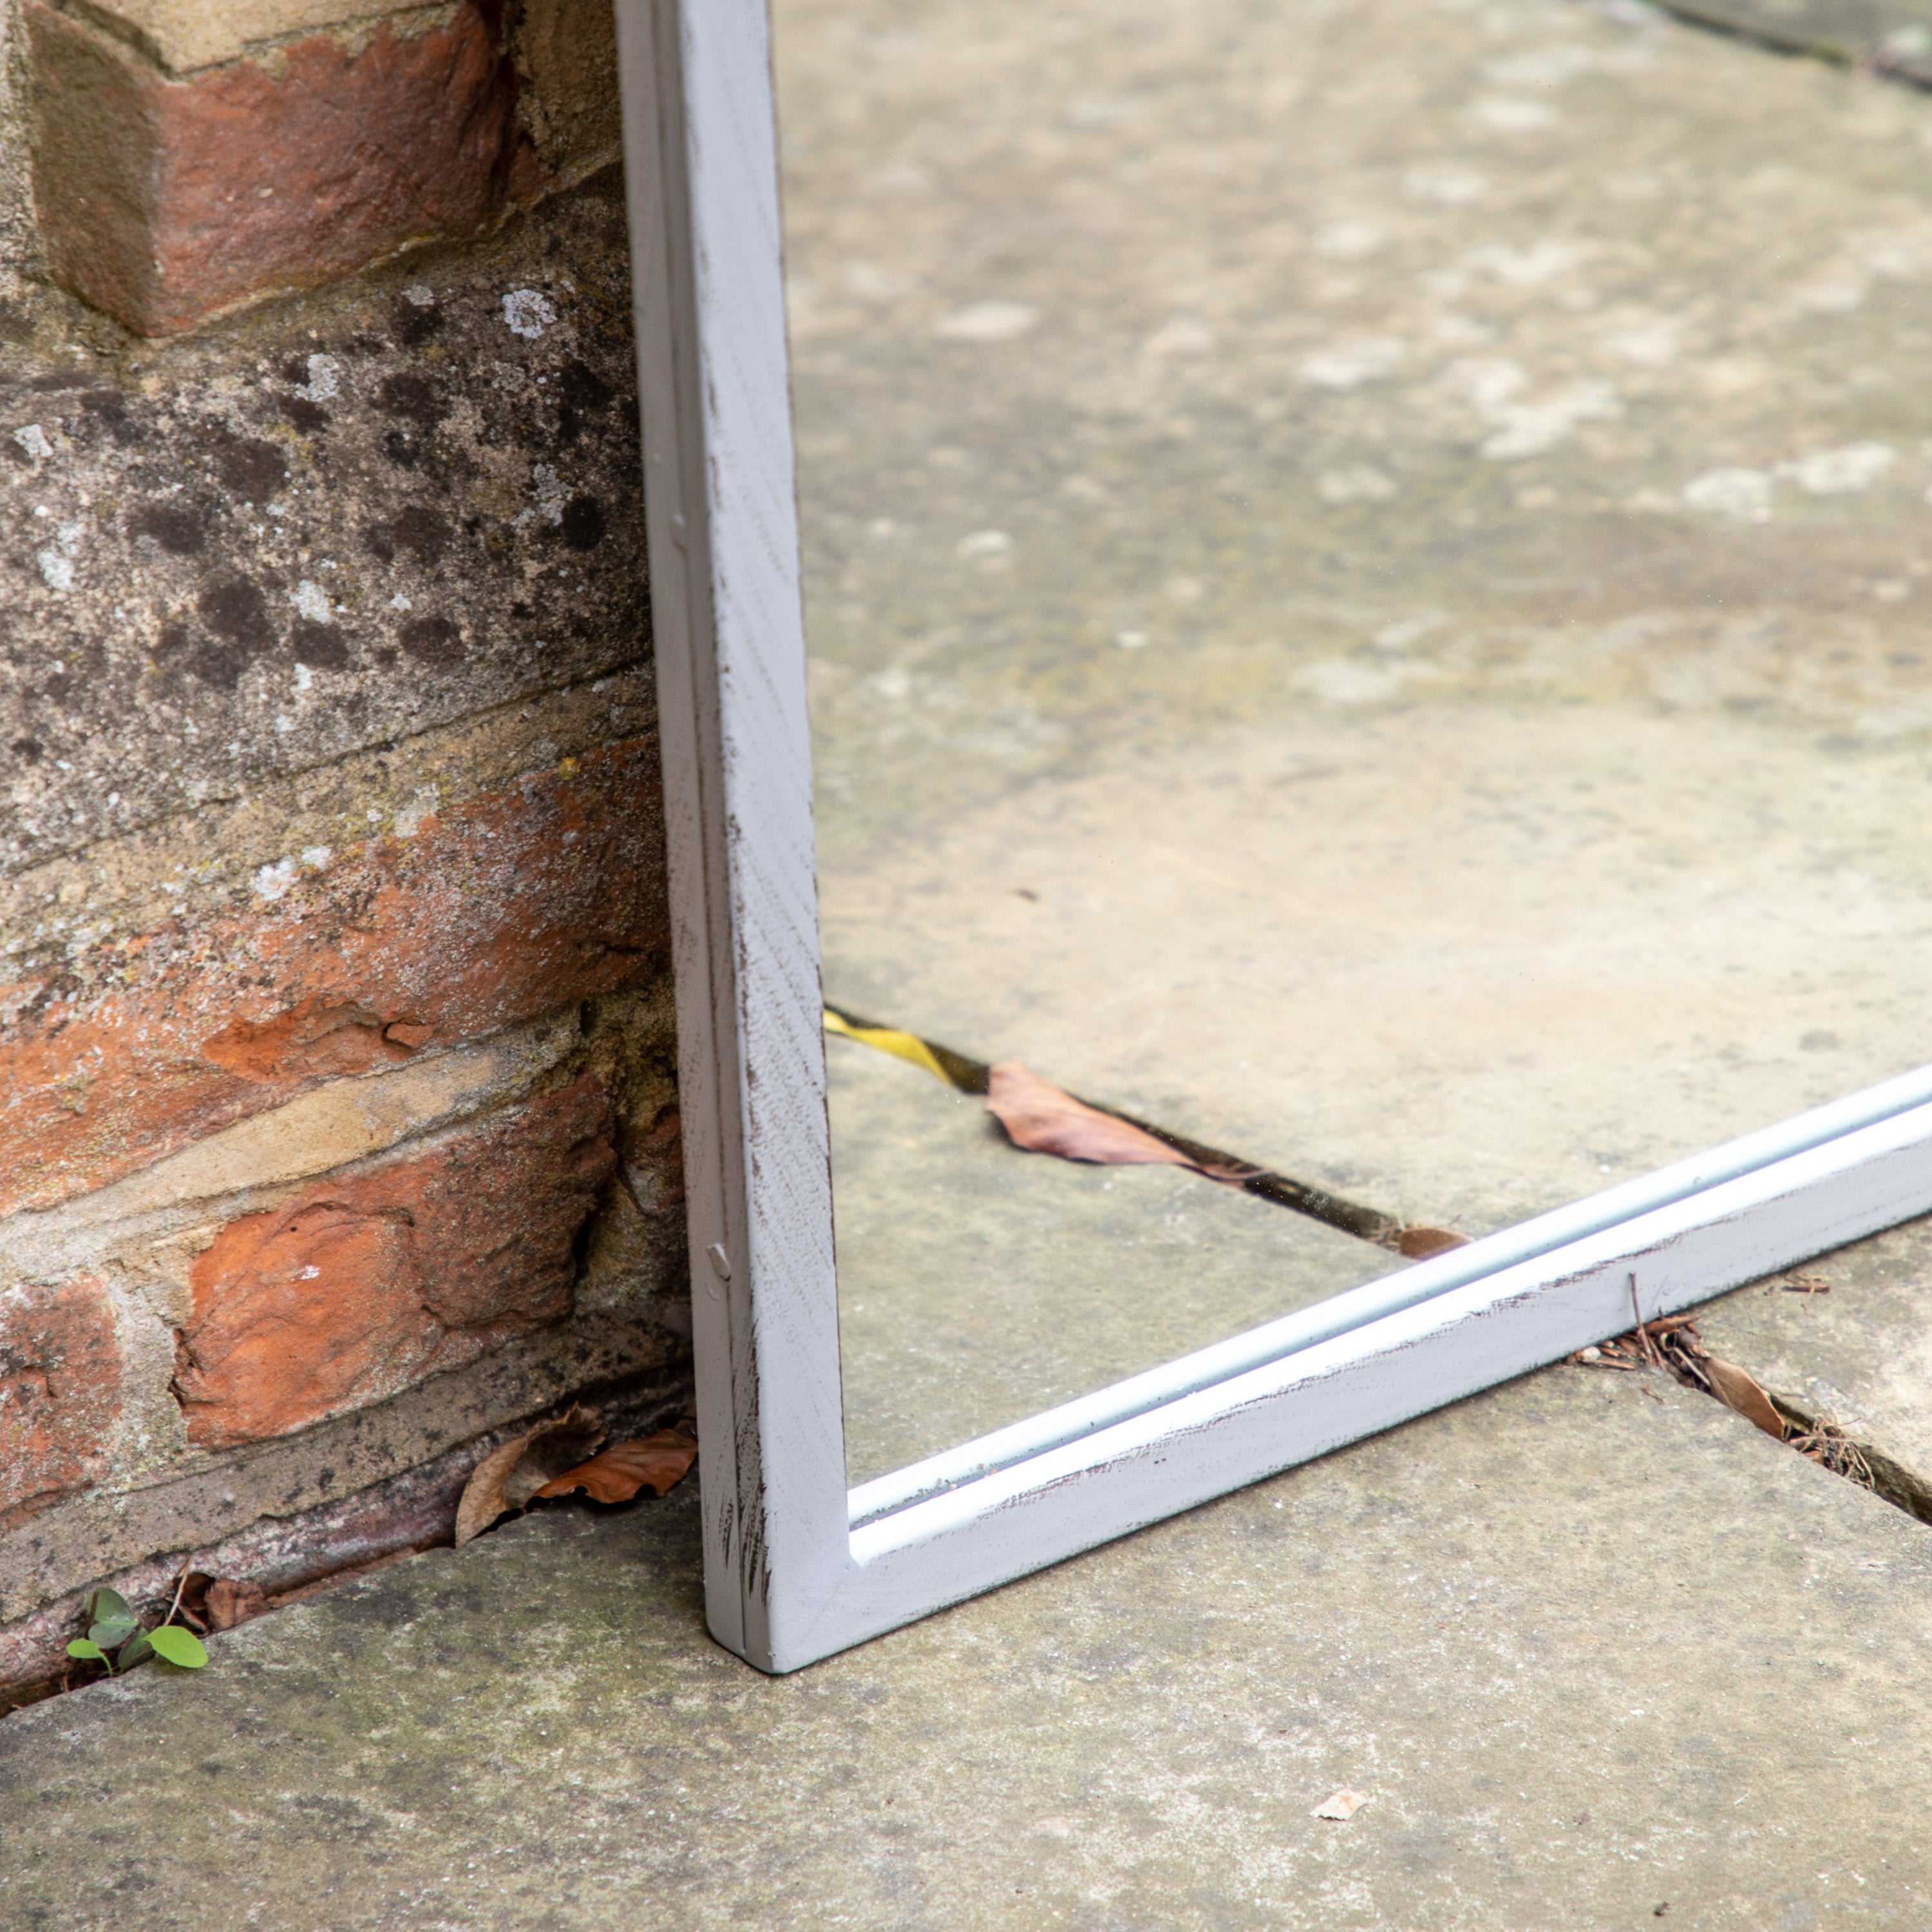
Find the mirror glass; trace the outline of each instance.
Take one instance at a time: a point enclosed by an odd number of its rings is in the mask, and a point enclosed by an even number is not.
[[[1932,572],[1930,98],[1610,0],[776,0],[775,32],[811,682],[848,1467],[859,1482],[1485,1233],[1930,1059],[1926,615]]]

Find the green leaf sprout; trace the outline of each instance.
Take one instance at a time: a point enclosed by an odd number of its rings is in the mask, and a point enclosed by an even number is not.
[[[89,1594],[85,1612],[89,1622],[86,1636],[70,1640],[65,1646],[68,1655],[78,1661],[100,1663],[113,1676],[155,1656],[182,1670],[200,1670],[209,1661],[205,1648],[190,1631],[170,1621],[175,1612],[172,1606],[163,1622],[152,1630],[146,1629],[134,1610],[118,1592],[103,1586]]]
[[[164,1624],[147,1634],[146,1641],[155,1654],[180,1668],[194,1670],[204,1666],[208,1661],[206,1650],[193,1634],[179,1625]]]

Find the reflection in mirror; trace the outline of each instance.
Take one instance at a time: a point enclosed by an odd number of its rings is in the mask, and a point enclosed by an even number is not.
[[[775,16],[812,700],[848,1466],[857,1482],[1396,1268],[1445,1238],[1499,1228],[1928,1059],[1924,668],[1932,398],[1921,379],[1932,220],[1919,195],[1932,99],[1633,10],[1538,0],[777,0]]]

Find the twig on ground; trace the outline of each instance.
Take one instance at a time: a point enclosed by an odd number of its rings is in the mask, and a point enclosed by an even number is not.
[[[172,1623],[181,1610],[182,1600],[189,1576],[193,1570],[194,1553],[191,1550],[184,1562],[169,1610],[161,1620],[164,1624]]]

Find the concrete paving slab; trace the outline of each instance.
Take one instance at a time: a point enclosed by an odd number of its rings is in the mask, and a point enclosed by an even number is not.
[[[870,1013],[1053,1078],[1410,1219],[1485,1230],[1928,1059],[1925,842],[1932,433],[1923,290],[1932,276],[1932,98],[1863,74],[1768,55],[1651,14],[1531,1],[1057,4],[781,0],[776,10],[829,992]]]
[[[842,865],[1115,742],[1172,745],[1208,722],[1338,712],[1480,692],[1553,704],[1634,697],[1677,711],[1752,714],[1863,745],[1922,736],[1932,716],[1923,668],[1932,406],[1922,377],[1932,221],[1922,183],[1932,98],[1638,15],[1629,25],[1551,0],[1422,6],[1070,2],[1054,10],[937,0],[915,10],[834,0],[780,0],[776,23],[824,848]]]
[[[848,1471],[855,1484],[1212,1342],[1235,1327],[1253,1326],[1404,1265],[1400,1257],[1285,1209],[1172,1167],[1090,1167],[1016,1150],[976,1098],[962,1095],[907,1063],[835,1036],[828,1040],[839,1283],[840,1334]]]
[[[699,1627],[696,1516],[688,1497],[603,1518],[559,1512],[408,1563],[218,1639],[199,1679],[143,1671],[0,1722],[0,1874],[6,1923],[38,1932],[136,1932],[249,1924],[288,1932],[590,1932],[603,1928],[1084,1928],[1084,1932],[1630,1931],[1664,1922],[1713,1932],[1922,1928],[1931,1916],[1932,1540],[1922,1527],[1664,1378],[1558,1369],[1492,1393],[783,1680],[764,1680],[708,1643]],[[1342,1787],[1369,1799],[1346,1824],[1310,1815]]]
[[[854,1005],[983,1058],[1020,1058],[1061,1084],[1411,1220],[1486,1232],[1931,1059],[1932,849],[1916,830],[1927,777],[1922,752],[1844,760],[1754,722],[1598,706],[1555,710],[1450,704],[1216,729],[1174,752],[1133,755],[964,814],[899,862],[827,874],[828,979]]]

